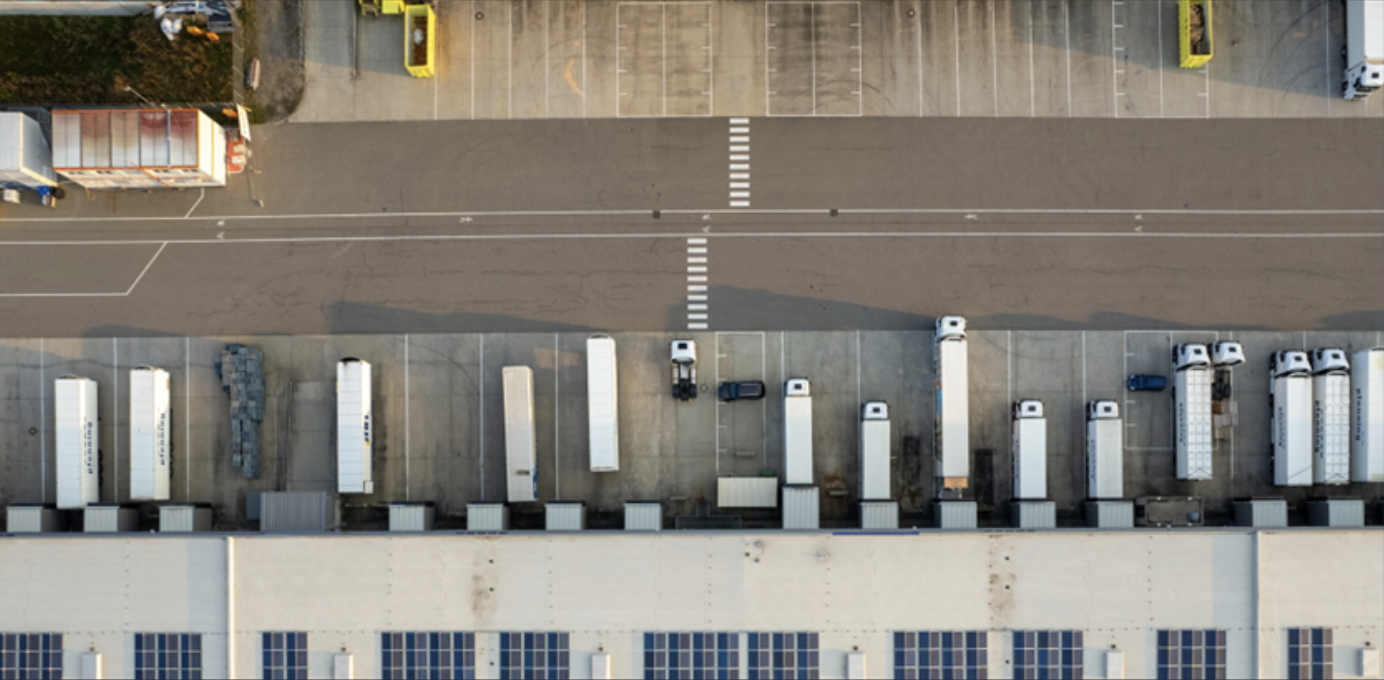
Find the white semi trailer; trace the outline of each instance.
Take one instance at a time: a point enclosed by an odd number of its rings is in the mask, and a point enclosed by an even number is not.
[[[532,369],[526,366],[507,366],[502,369],[506,460],[507,494],[509,503],[537,501],[537,475],[533,399],[533,378]]]
[[[1270,428],[1275,486],[1310,486],[1312,482],[1313,459],[1312,396],[1312,380],[1309,361],[1304,351],[1279,351],[1270,356],[1270,384],[1269,402],[1271,411]]]
[[[1343,50],[1345,59],[1342,92],[1344,98],[1350,100],[1364,99],[1384,84],[1384,0],[1346,0],[1346,44]]]
[[[1384,482],[1384,347],[1377,347],[1357,352],[1353,358],[1351,374],[1351,396],[1353,429],[1352,442],[1351,480],[1355,482]]]
[[[372,367],[369,363],[354,357],[348,357],[339,362],[337,368],[337,491],[342,494],[373,494]]]
[[[785,485],[809,485],[813,483],[813,439],[812,400],[809,380],[800,378],[788,380],[785,385],[784,408],[784,429]]]
[[[1313,484],[1342,485],[1350,482],[1350,365],[1345,351],[1338,348],[1318,348],[1311,352],[1313,421]]]
[[[170,414],[170,377],[167,371],[150,366],[140,366],[131,370],[129,375],[130,391],[129,418],[130,450],[130,499],[138,501],[161,501],[170,499],[171,457]]]
[[[1023,400],[1013,404],[1012,443],[1014,497],[1023,500],[1040,500],[1047,497],[1046,476],[1046,421],[1041,400]]]
[[[618,380],[615,341],[607,335],[594,335],[587,339],[587,361],[590,467],[593,472],[617,472],[619,467]]]
[[[860,434],[860,501],[888,500],[891,496],[890,444],[891,432],[887,403],[883,402],[867,402],[862,407]]]
[[[969,482],[969,442],[967,341],[965,332],[966,322],[962,316],[944,316],[937,319],[934,356],[935,392],[934,442],[935,474],[944,489],[966,489]]]
[[[1198,344],[1179,344],[1172,349],[1172,366],[1174,371],[1175,465],[1175,477],[1182,480],[1211,480],[1213,475],[1213,456],[1211,394],[1213,371],[1206,346]]]
[[[1120,416],[1118,403],[1110,400],[1091,401],[1087,407],[1087,449],[1088,497],[1092,499],[1120,499],[1124,497],[1122,460],[1123,456],[1123,424]]]
[[[97,382],[77,375],[63,375],[55,381],[55,438],[57,505],[58,509],[79,509],[99,501],[100,465],[98,445],[99,440]]]

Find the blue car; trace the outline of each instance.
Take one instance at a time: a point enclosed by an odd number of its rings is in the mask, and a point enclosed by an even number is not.
[[[1161,391],[1167,388],[1167,380],[1164,376],[1152,375],[1129,375],[1127,382],[1128,391]]]

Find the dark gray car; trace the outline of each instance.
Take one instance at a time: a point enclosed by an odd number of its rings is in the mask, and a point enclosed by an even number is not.
[[[731,402],[741,400],[756,400],[763,399],[765,395],[765,384],[760,381],[745,381],[741,382],[723,382],[718,389],[718,398],[722,401]]]

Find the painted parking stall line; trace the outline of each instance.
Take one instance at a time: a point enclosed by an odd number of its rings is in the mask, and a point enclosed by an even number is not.
[[[772,116],[863,116],[863,35],[860,3],[855,0],[774,0],[765,3],[764,34],[766,115]]]
[[[731,118],[729,128],[730,173],[729,178],[729,207],[734,208],[750,208],[750,118]]]
[[[687,302],[688,330],[706,330],[709,324],[708,279],[708,254],[707,237],[687,238],[687,269],[688,289]]]

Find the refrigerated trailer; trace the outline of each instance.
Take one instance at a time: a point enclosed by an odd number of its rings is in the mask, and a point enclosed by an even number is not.
[[[1120,416],[1118,402],[1102,400],[1090,402],[1087,408],[1087,457],[1088,497],[1092,499],[1119,499],[1124,497],[1122,468],[1123,448],[1123,423]]]
[[[1351,480],[1355,482],[1384,482],[1384,347],[1376,347],[1358,352],[1354,355],[1351,372],[1352,436]]]
[[[1278,486],[1310,486],[1312,482],[1313,457],[1312,406],[1312,379],[1306,353],[1299,351],[1279,351],[1270,356],[1270,432],[1274,472],[1274,484]]]
[[[1016,499],[1031,500],[1041,500],[1047,497],[1046,480],[1046,423],[1041,400],[1023,400],[1013,404],[1012,446],[1014,495]]]
[[[613,472],[619,470],[618,383],[615,341],[607,335],[594,335],[587,339],[587,363],[590,465],[593,472]]]
[[[813,483],[813,441],[812,400],[809,380],[801,378],[787,380],[785,385],[784,408],[784,456],[785,462],[784,485],[809,485]]]
[[[967,349],[964,318],[959,316],[944,316],[937,319],[934,356],[935,393],[934,443],[935,477],[939,479],[944,489],[966,489],[969,481],[969,441]]]
[[[373,494],[373,474],[372,375],[370,363],[349,356],[339,362],[337,368],[337,462],[338,494]]]
[[[1313,445],[1313,484],[1346,485],[1350,480],[1350,366],[1345,351],[1339,348],[1318,348],[1311,353],[1312,377]]]
[[[171,453],[170,420],[170,378],[168,372],[151,366],[140,366],[131,370],[129,375],[130,391],[129,418],[130,446],[130,499],[140,501],[160,501],[170,499]]]
[[[97,385],[94,380],[74,375],[65,375],[55,380],[55,438],[57,505],[58,509],[78,509],[99,501],[100,465],[98,445],[99,438]]]
[[[1175,464],[1175,477],[1184,480],[1212,480],[1212,425],[1211,390],[1213,371],[1205,346],[1198,344],[1179,344],[1172,349],[1172,365],[1174,370]]]
[[[867,402],[862,407],[860,434],[860,490],[859,501],[886,500],[891,498],[890,455],[891,426],[888,417],[888,408],[886,402]]]
[[[524,366],[510,366],[502,368],[508,502],[531,502],[537,500],[537,476],[534,423],[533,396],[533,376],[531,368]]]

